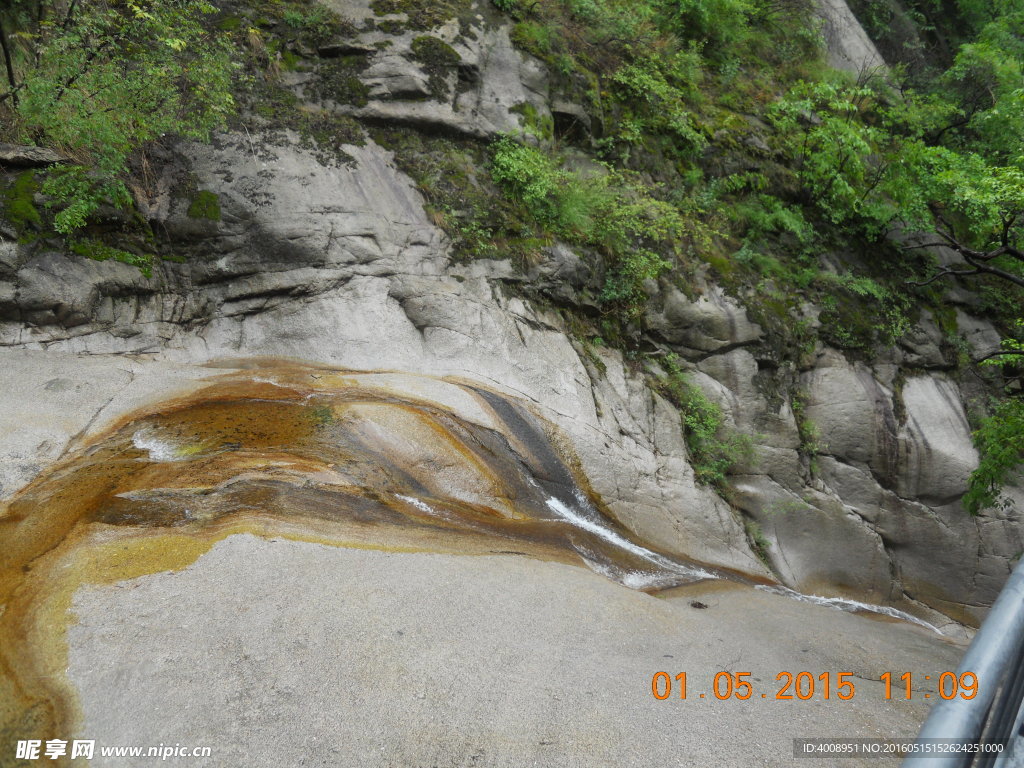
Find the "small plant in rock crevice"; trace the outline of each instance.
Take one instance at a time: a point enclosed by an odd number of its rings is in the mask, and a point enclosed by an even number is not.
[[[653,379],[653,387],[679,408],[684,437],[690,453],[690,462],[699,483],[713,486],[720,491],[725,491],[728,473],[734,466],[750,463],[754,457],[754,446],[752,437],[729,427],[720,406],[709,399],[699,387],[689,382],[676,357],[671,355],[665,357],[660,364],[666,373]]]

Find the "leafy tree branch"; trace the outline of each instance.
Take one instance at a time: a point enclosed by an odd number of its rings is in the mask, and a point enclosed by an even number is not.
[[[55,148],[74,160],[73,164],[48,171],[41,187],[55,213],[54,226],[61,234],[75,232],[104,203],[125,207],[132,203],[127,184],[129,158],[151,141],[167,134],[203,140],[232,113],[233,50],[226,37],[203,22],[217,9],[204,0],[39,0],[33,4],[20,0],[0,20],[16,26],[22,45],[11,47],[9,34],[2,36],[15,123],[8,131],[8,139]]]

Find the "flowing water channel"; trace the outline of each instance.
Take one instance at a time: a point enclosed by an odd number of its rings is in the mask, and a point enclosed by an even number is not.
[[[66,621],[69,590],[48,612],[39,607],[57,591],[54,581],[108,580],[183,566],[203,552],[183,543],[246,529],[343,545],[426,551],[517,554],[584,565],[632,588],[654,591],[713,577],[755,583],[746,577],[665,554],[637,542],[602,510],[560,434],[520,403],[475,385],[387,373],[356,373],[277,363],[218,377],[196,393],[131,416],[42,475],[0,510],[0,734],[56,732],[55,725],[74,718],[73,694],[53,679],[61,669],[60,621]],[[99,551],[123,547],[122,566],[101,571]],[[905,614],[848,601],[830,601],[844,610],[874,609],[909,619]],[[182,554],[168,557],[169,542]]]

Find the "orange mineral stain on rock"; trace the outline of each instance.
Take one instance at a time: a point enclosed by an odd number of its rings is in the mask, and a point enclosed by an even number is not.
[[[75,718],[74,694],[63,677],[67,654],[65,635],[73,592],[83,583],[114,583],[154,572],[186,568],[221,538],[243,532],[347,546],[474,555],[501,552],[589,565],[611,574],[654,574],[660,586],[692,580],[672,571],[662,573],[640,549],[621,546],[625,535],[604,515],[555,430],[520,404],[473,385],[399,374],[342,372],[278,362],[220,377],[191,395],[131,414],[42,474],[0,510],[0,755],[13,755],[16,739],[72,737]],[[587,525],[560,515],[553,499],[564,507],[583,504]]]

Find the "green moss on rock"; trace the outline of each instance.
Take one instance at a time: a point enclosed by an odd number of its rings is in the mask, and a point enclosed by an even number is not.
[[[372,0],[370,7],[378,17],[396,14],[405,14],[407,28],[425,31],[441,26],[451,19],[466,15],[472,6],[471,0]]]
[[[542,116],[530,102],[523,102],[512,107],[510,111],[523,116],[523,127],[529,133],[544,141],[552,140],[554,134],[554,121],[550,114]]]
[[[403,34],[405,30],[405,24],[401,21],[393,19],[384,19],[386,20],[381,20],[376,23],[376,29],[387,34],[397,36]]]
[[[214,193],[206,190],[199,190],[191,202],[187,212],[189,217],[195,219],[204,219],[212,221],[221,221],[221,210],[218,196]]]
[[[300,146],[311,151],[321,165],[328,166],[350,165],[354,163],[353,157],[342,149],[343,145],[362,146],[365,142],[365,135],[361,126],[353,117],[328,112],[320,113],[303,113],[298,123],[298,129],[300,136]]]
[[[137,267],[148,278],[152,276],[153,254],[137,254],[114,247],[94,239],[82,239],[69,242],[70,250],[76,254],[97,261],[113,260]]]
[[[216,24],[217,28],[223,31],[233,32],[241,28],[242,22],[241,17],[236,15],[229,15],[220,19]]]
[[[17,175],[10,184],[4,188],[0,199],[2,203],[3,217],[15,227],[19,234],[30,228],[37,230],[42,227],[42,218],[35,204],[35,194],[39,190],[34,171],[26,171]]]
[[[367,65],[367,56],[363,54],[354,54],[337,58],[323,63],[319,69],[317,82],[310,87],[310,94],[319,100],[361,107],[368,103],[369,90],[358,76]]]
[[[416,38],[412,41],[411,48],[413,58],[422,65],[429,78],[428,85],[432,95],[439,100],[447,100],[449,93],[448,77],[462,60],[460,55],[449,45],[442,40],[436,37],[424,35]]]
[[[412,42],[411,48],[415,58],[425,64],[438,67],[453,67],[461,62],[461,56],[449,45],[439,38],[427,35],[416,37]]]

